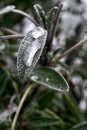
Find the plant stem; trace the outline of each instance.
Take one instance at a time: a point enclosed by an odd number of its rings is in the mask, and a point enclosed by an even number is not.
[[[58,57],[54,60],[56,61],[51,62],[51,66],[56,65],[59,61],[61,59],[68,55],[77,49],[83,44],[86,42],[87,42],[87,39],[86,39],[84,40],[83,40],[79,42],[75,45],[66,51]]]
[[[19,34],[16,32],[11,29],[5,27],[1,27],[0,29],[3,31],[4,31],[11,34]]]
[[[11,130],[15,130],[15,126],[20,112],[24,102],[31,89],[36,85],[36,83],[32,83],[26,90],[23,96],[22,97],[21,101],[20,102],[17,110],[12,123]]]
[[[18,14],[20,14],[26,17],[31,21],[33,21],[31,22],[35,24],[33,25],[39,26],[28,14],[22,11],[17,9],[14,9],[10,11]]]
[[[3,40],[13,39],[18,38],[22,38],[26,35],[22,34],[15,34],[11,35],[1,36],[0,39]]]

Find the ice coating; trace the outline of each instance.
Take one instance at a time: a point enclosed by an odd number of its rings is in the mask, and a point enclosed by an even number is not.
[[[36,39],[43,35],[44,35],[44,30],[40,27],[38,27],[37,30],[36,29],[33,33],[32,31],[32,37],[36,38]]]
[[[29,31],[24,38],[21,43],[18,51],[17,60],[17,70],[19,78],[22,78],[22,80],[24,83],[27,79],[28,80],[29,77],[31,73],[35,67],[35,66],[39,59],[44,48],[46,42],[47,34],[47,30],[44,29],[40,27],[35,27],[35,28]]]
[[[24,61],[26,65],[27,66],[31,66],[35,55],[37,51],[41,48],[41,44],[38,40],[40,37],[44,35],[44,30],[42,28],[38,27],[38,28],[34,30],[31,34],[33,40],[30,46],[28,46],[25,52],[24,57]]]
[[[39,48],[40,50],[41,44],[39,42],[37,45],[37,40],[35,43],[34,41],[30,49],[29,46],[26,51],[27,53],[26,52],[25,62],[26,66],[31,66],[33,61],[34,56],[38,50]],[[31,52],[31,50],[32,50],[32,51]]]

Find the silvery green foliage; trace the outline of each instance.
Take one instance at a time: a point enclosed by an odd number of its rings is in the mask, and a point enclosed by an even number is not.
[[[34,29],[28,32],[22,41],[21,45],[20,46],[18,51],[17,62],[17,69],[19,77],[22,78],[22,82],[24,80],[25,82],[28,78],[29,80],[29,77],[31,73],[39,59],[45,45],[47,35],[47,31],[40,27],[35,27]]]
[[[37,17],[37,20],[39,24],[44,26],[46,29],[46,23],[47,17],[44,11],[40,5],[39,4],[35,4],[34,7],[35,12]]]
[[[1,9],[0,10],[0,15],[3,15],[13,10],[14,8],[15,10],[15,6],[14,5],[10,5],[5,7]]]

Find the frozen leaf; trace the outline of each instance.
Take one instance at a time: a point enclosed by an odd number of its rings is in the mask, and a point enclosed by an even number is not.
[[[22,80],[24,80],[28,79],[31,73],[39,59],[43,49],[45,45],[47,35],[47,31],[40,27],[35,27],[35,28],[27,33],[20,46],[18,51],[17,64],[17,68],[18,74]]]
[[[48,87],[54,90],[61,91],[68,91],[69,89],[69,87],[63,76],[58,72],[51,68],[45,67],[42,67],[35,69],[32,73],[30,77],[31,80],[43,85]]]

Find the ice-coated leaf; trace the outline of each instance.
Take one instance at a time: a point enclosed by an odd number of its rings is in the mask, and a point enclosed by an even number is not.
[[[30,122],[35,126],[43,127],[56,125],[60,123],[61,120],[59,118],[57,119],[58,118],[46,117],[37,117],[39,118],[34,118],[30,119]]]
[[[7,13],[13,10],[14,8],[15,10],[15,6],[14,5],[10,5],[5,7],[1,9],[0,10],[0,15],[6,14]]]
[[[70,129],[71,130],[87,130],[87,122],[83,122],[79,124]]]
[[[47,35],[47,31],[40,27],[35,27],[34,29],[28,32],[22,41],[21,45],[20,46],[18,51],[17,62],[17,69],[19,77],[22,78],[22,82],[24,79],[24,81],[28,79],[29,79],[29,77],[31,73],[39,59],[45,45]]]
[[[62,75],[58,72],[51,68],[47,67],[42,67],[35,69],[32,73],[30,77],[31,80],[43,85],[55,90],[60,91],[68,91],[69,89],[69,87],[66,81]]]

